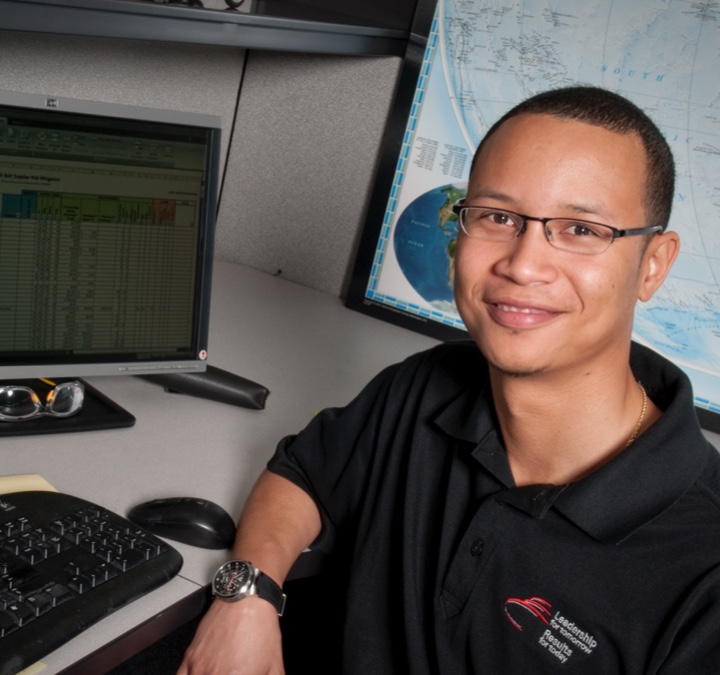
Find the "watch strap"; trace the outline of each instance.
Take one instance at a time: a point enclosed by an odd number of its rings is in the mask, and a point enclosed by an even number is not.
[[[261,598],[270,602],[276,609],[280,617],[284,612],[286,597],[281,588],[275,581],[261,571],[257,569],[257,575],[255,579],[255,587],[257,591],[257,595]]]

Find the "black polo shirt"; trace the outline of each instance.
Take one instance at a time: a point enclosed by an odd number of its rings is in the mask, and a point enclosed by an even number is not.
[[[473,342],[444,344],[381,372],[346,408],[321,412],[300,435],[283,440],[268,467],[308,491],[322,512],[323,532],[315,546],[339,551],[348,566],[346,610],[344,617],[343,673],[358,675],[488,673],[492,675],[523,673],[678,673],[720,673],[720,455],[702,435],[694,411],[690,383],[678,368],[646,349],[633,344],[632,369],[664,415],[630,447],[583,480],[566,486],[538,485],[515,488],[493,409],[486,363]]]

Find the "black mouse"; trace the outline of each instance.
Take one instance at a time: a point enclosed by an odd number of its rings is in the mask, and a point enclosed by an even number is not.
[[[224,549],[231,548],[234,542],[236,527],[232,518],[222,507],[208,500],[189,497],[177,497],[153,500],[136,505],[126,514],[129,520],[156,535],[198,547],[213,549]]]

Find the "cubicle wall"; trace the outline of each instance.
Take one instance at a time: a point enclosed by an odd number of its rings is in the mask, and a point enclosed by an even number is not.
[[[0,88],[214,114],[223,118],[223,147],[228,163],[221,197],[216,250],[217,259],[244,264],[335,295],[342,295],[352,263],[383,132],[400,65],[400,58],[314,55],[243,50],[235,48],[8,31],[0,30]]]
[[[394,57],[362,57],[313,55],[250,51],[240,98],[236,125],[221,202],[217,241],[217,258],[227,261],[237,261],[335,295],[341,295],[354,259],[355,243],[361,229],[383,133],[401,61]]]

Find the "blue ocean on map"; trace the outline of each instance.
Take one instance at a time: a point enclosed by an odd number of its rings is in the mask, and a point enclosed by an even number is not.
[[[397,261],[404,275],[415,291],[429,304],[446,303],[454,303],[452,275],[452,252],[457,235],[457,221],[455,217],[444,219],[442,213],[443,209],[452,199],[448,194],[457,190],[452,186],[446,184],[423,194],[410,203],[401,214],[396,225],[393,242]]]

